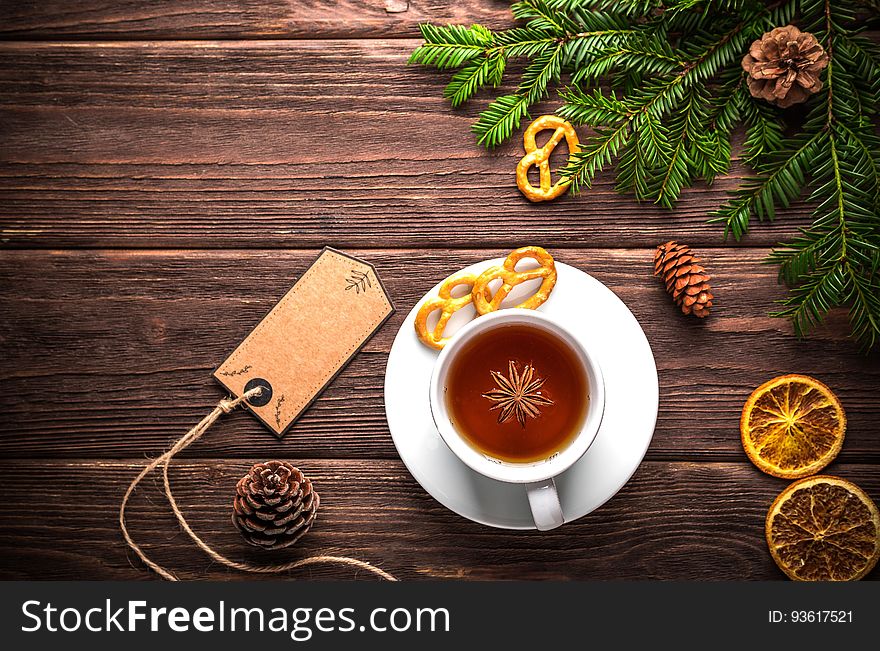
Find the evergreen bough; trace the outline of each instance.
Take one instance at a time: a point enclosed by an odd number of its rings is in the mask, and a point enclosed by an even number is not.
[[[478,142],[489,149],[508,139],[529,114],[529,108],[556,87],[563,102],[556,113],[577,125],[588,125],[592,131],[561,171],[574,190],[589,187],[598,171],[613,165],[619,190],[673,209],[683,189],[701,178],[707,184],[730,170],[732,130],[744,125],[743,158],[754,172],[711,217],[738,241],[746,234],[753,219],[772,220],[778,207],[786,207],[806,190],[813,209],[811,225],[792,241],[776,247],[768,260],[780,266],[780,277],[793,289],[773,316],[789,316],[799,337],[821,322],[831,307],[848,306],[853,337],[868,349],[880,342],[880,139],[877,134],[880,99],[880,47],[860,33],[876,18],[877,2],[849,0],[522,0],[511,5],[519,26],[497,32],[478,25],[421,25],[424,43],[413,52],[410,62],[456,70],[443,95],[458,107],[484,86],[498,87],[511,58],[527,61],[515,92],[495,98],[472,126]],[[741,62],[753,41],[772,28],[791,24],[814,34],[829,56],[822,90],[806,103],[806,117],[793,131],[783,119],[785,112],[749,95]]]

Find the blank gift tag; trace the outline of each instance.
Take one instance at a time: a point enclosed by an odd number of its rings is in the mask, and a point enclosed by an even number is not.
[[[257,385],[264,390],[244,404],[277,436],[282,437],[286,431],[393,312],[393,306],[372,265],[330,248],[325,248],[318,258],[230,356],[214,371],[214,377],[237,398]]]

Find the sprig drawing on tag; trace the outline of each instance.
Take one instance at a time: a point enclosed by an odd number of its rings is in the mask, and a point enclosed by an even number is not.
[[[346,280],[347,284],[345,288],[346,291],[354,289],[358,295],[362,292],[366,292],[368,288],[372,286],[368,273],[356,270],[352,270],[350,275]]]
[[[220,375],[229,377],[230,376],[234,376],[241,375],[247,373],[251,369],[251,365],[246,365],[240,369],[236,370],[228,371],[221,371]]]
[[[285,399],[283,393],[276,402],[275,409],[275,417],[276,425],[279,429],[281,426],[281,406]]]

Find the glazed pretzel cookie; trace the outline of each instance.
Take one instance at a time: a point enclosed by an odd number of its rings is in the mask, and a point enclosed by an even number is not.
[[[546,301],[554,287],[557,279],[557,274],[553,257],[543,248],[535,246],[526,246],[511,252],[501,266],[492,266],[479,275],[472,287],[473,301],[478,314],[482,315],[497,310],[510,293],[514,286],[533,279],[542,278],[542,282],[537,292],[515,307],[527,309],[535,309]],[[516,265],[524,258],[531,258],[537,261],[540,266],[526,271],[515,271]],[[489,285],[493,280],[501,278],[503,284],[493,295],[489,289]]]
[[[454,313],[473,302],[473,287],[477,278],[477,274],[457,274],[446,279],[441,285],[437,296],[426,301],[419,310],[415,319],[415,329],[420,340],[430,347],[440,350],[444,347],[450,338],[442,336],[449,320]],[[436,310],[441,310],[441,315],[435,327],[429,331],[427,324],[428,317]],[[452,297],[452,291],[457,287],[464,285],[471,287],[471,291],[459,297]]]
[[[546,115],[538,118],[528,126],[524,134],[524,147],[526,154],[518,163],[516,171],[516,181],[521,192],[532,202],[548,201],[560,196],[568,189],[569,184],[561,181],[551,185],[550,160],[551,153],[564,137],[567,143],[570,154],[578,153],[579,149],[579,141],[576,131],[570,123],[555,115]],[[544,147],[537,148],[535,137],[537,133],[547,129],[556,129]],[[537,188],[533,187],[528,178],[528,171],[534,165],[538,165],[541,185]]]

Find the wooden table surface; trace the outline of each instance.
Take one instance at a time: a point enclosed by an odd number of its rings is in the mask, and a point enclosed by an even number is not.
[[[745,171],[738,163],[729,179],[688,191],[673,214],[614,193],[611,175],[601,175],[591,191],[543,206],[526,203],[514,186],[513,170],[521,154],[516,138],[490,154],[476,146],[468,128],[488,94],[455,111],[440,96],[448,75],[405,64],[424,20],[510,25],[507,4],[494,0],[157,0],[148,3],[132,0],[0,1],[0,421],[0,574],[1,578],[144,579],[155,577],[125,547],[115,519],[122,492],[141,466],[198,421],[223,396],[210,374],[327,244],[374,262],[398,310],[280,443],[245,412],[224,419],[175,463],[171,473],[178,500],[197,532],[230,557],[262,564],[333,552],[370,561],[404,579],[780,579],[762,537],[765,510],[787,483],[762,474],[747,461],[738,440],[739,409],[752,388],[779,373],[813,373],[839,393],[850,423],[843,451],[828,472],[852,479],[880,501],[880,354],[865,356],[847,339],[846,314],[836,313],[807,341],[796,341],[787,322],[766,316],[785,292],[764,260],[770,247],[806,224],[810,209],[798,203],[771,224],[758,225],[742,243],[727,242],[706,217]],[[660,378],[660,414],[654,438],[642,466],[619,494],[591,515],[549,533],[497,531],[463,519],[438,504],[411,478],[395,452],[383,412],[383,375],[391,342],[404,317],[427,288],[461,267],[527,243],[539,244],[608,285],[634,312],[654,349]],[[312,477],[323,498],[318,523],[296,548],[270,555],[247,548],[229,522],[234,482],[255,462],[277,457],[291,460]],[[150,554],[184,578],[254,579],[212,563],[177,527],[154,477],[136,493],[130,516],[133,534]],[[652,247],[674,237],[700,250],[712,274],[717,306],[705,323],[680,315],[651,273]],[[373,578],[345,568],[316,566],[289,573],[291,578]]]

